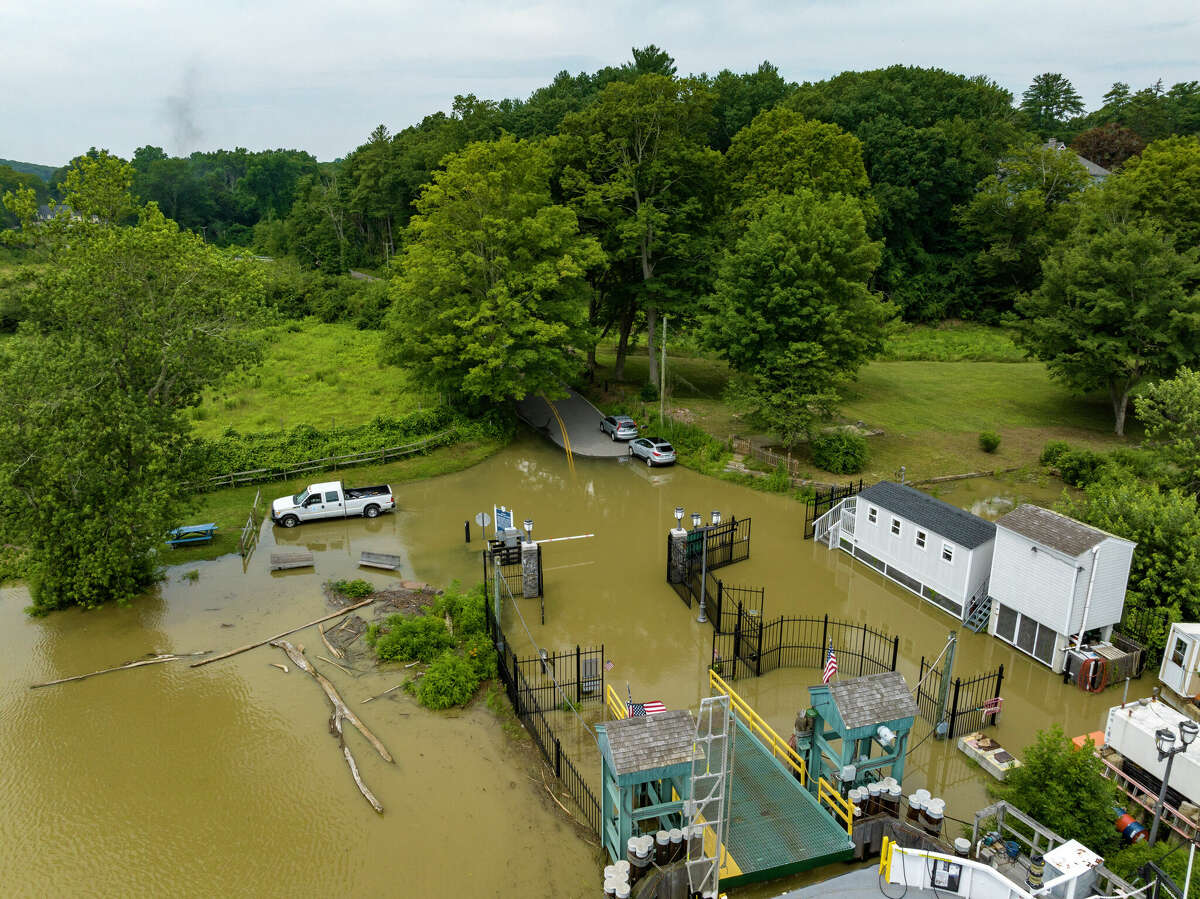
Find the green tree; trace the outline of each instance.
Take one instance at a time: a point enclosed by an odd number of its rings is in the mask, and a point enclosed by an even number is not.
[[[1061,131],[1068,118],[1080,115],[1085,110],[1082,99],[1068,79],[1060,73],[1043,73],[1035,77],[1030,85],[1022,94],[1020,108],[1028,117],[1032,130],[1043,137],[1052,136],[1056,130]]]
[[[1200,267],[1195,249],[1180,253],[1158,222],[1131,213],[1122,183],[1111,178],[1103,191],[1091,192],[1079,224],[1044,260],[1042,283],[1035,291],[1017,300],[1019,343],[1031,354],[1045,362],[1052,376],[1078,392],[1107,390],[1113,409],[1116,434],[1123,435],[1128,398],[1141,381],[1171,376],[1180,366],[1200,362],[1200,346],[1194,337],[1200,327]]]
[[[35,610],[44,611],[73,604],[89,607],[111,600],[126,602],[152,581],[166,530],[180,523],[189,492],[183,485],[190,475],[190,424],[181,412],[199,401],[201,391],[253,354],[241,330],[257,309],[260,290],[253,268],[181,231],[152,205],[139,209],[134,227],[113,226],[134,204],[120,189],[128,184],[128,167],[110,159],[79,165],[66,180],[70,208],[95,211],[98,220],[61,218],[43,228],[51,255],[17,336],[6,342],[0,361],[0,405],[7,411],[0,423],[0,525],[3,541],[25,548]]]
[[[583,323],[587,302],[586,271],[602,263],[602,254],[595,241],[580,236],[574,211],[550,202],[551,156],[543,147],[506,136],[493,143],[477,142],[449,158],[417,202],[419,214],[410,221],[392,290],[392,308],[387,320],[392,359],[411,368],[432,387],[479,402],[504,402],[535,394],[556,395],[579,370],[581,361],[574,348],[586,345]]]
[[[1075,154],[1031,142],[1012,148],[1004,158],[999,172],[984,179],[971,199],[957,215],[975,253],[972,266],[981,302],[980,317],[988,318],[1010,309],[1017,294],[1036,288],[1041,278],[1041,262],[1050,247],[1068,234],[1076,217],[1068,203],[1092,183],[1090,178]]]
[[[735,73],[727,69],[717,74],[710,83],[710,88],[715,96],[713,111],[714,124],[709,137],[709,146],[724,153],[736,135],[763,111],[775,107],[797,86],[793,83],[789,83],[780,75],[777,67],[765,60],[752,73]]]
[[[1156,218],[1174,238],[1175,247],[1182,252],[1200,245],[1200,135],[1156,141],[1148,145],[1140,156],[1127,160],[1120,181],[1132,192],[1132,211]]]
[[[1185,488],[1194,494],[1200,493],[1200,369],[1191,369],[1184,367],[1172,378],[1152,384],[1134,401],[1137,416],[1144,425],[1148,444],[1178,470]]]
[[[618,303],[619,339],[615,377],[622,378],[626,345],[637,311],[645,313],[649,346],[653,349],[659,312],[694,288],[710,251],[708,237],[721,157],[704,144],[711,125],[711,94],[697,81],[675,79],[659,74],[643,74],[633,82],[610,82],[589,106],[563,120],[559,149],[565,166],[561,177],[562,190],[587,232],[596,236],[608,255],[612,286],[607,295]],[[658,355],[649,353],[648,381],[658,384]]]
[[[1086,500],[1070,500],[1064,503],[1064,511],[1073,517],[1106,531],[1136,542],[1125,599],[1130,608],[1156,608],[1165,610],[1171,620],[1194,621],[1200,614],[1200,510],[1194,497],[1178,489],[1164,490],[1119,470],[1109,470],[1106,476],[1086,486]],[[1150,648],[1162,650],[1166,637],[1166,627]]]
[[[769,197],[738,242],[721,257],[714,292],[706,301],[702,322],[704,342],[727,359],[737,375],[735,389],[754,414],[790,444],[810,430],[813,421],[828,414],[838,399],[837,388],[852,379],[857,369],[882,348],[884,325],[891,311],[867,285],[880,257],[880,246],[869,239],[861,207],[855,199],[840,194],[825,198],[804,188],[793,195]]]
[[[1010,770],[1004,783],[991,788],[993,793],[1021,809],[1045,826],[1068,839],[1076,839],[1098,854],[1105,855],[1119,846],[1120,837],[1113,827],[1113,807],[1117,802],[1116,784],[1104,778],[1102,764],[1089,740],[1079,750],[1065,737],[1061,725],[1055,724],[1048,730],[1038,731],[1035,742],[1021,753],[1021,766]]]

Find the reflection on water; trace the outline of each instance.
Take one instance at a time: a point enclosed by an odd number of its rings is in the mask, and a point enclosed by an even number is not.
[[[357,794],[327,728],[326,701],[311,680],[270,667],[279,653],[266,647],[197,670],[175,662],[30,692],[28,684],[116,664],[153,652],[230,648],[284,630],[326,611],[319,585],[327,579],[363,577],[382,587],[398,578],[470,583],[481,577],[479,528],[465,544],[462,523],[500,503],[533,520],[539,538],[595,533],[594,537],[544,547],[546,625],[540,625],[538,600],[519,600],[505,608],[505,630],[528,651],[603,644],[614,666],[607,676],[622,694],[693,708],[705,689],[713,634],[665,583],[665,542],[674,507],[753,518],[752,557],[721,572],[727,582],[765,587],[765,614],[823,614],[865,622],[900,635],[900,671],[915,685],[919,658],[936,656],[955,621],[846,556],[802,540],[803,509],[793,501],[715,481],[678,468],[652,471],[620,461],[577,459],[573,477],[559,453],[530,438],[468,471],[401,488],[395,515],[309,524],[287,531],[266,525],[261,546],[244,570],[238,557],[185,566],[200,573],[194,583],[173,572],[160,588],[131,606],[31,620],[21,612],[29,599],[20,586],[0,590],[0,742],[0,863],[7,895],[163,893],[245,895],[314,895],[349,889],[384,895],[581,895],[594,893],[600,866],[594,849],[577,835],[482,703],[467,711],[433,716],[400,691],[364,707],[363,716],[398,760],[390,767],[366,750],[356,753],[365,777],[388,811],[379,818]],[[1004,710],[993,736],[1018,753],[1039,728],[1058,721],[1070,735],[1096,729],[1120,691],[1090,697],[1062,684],[1044,667],[989,637],[961,632],[957,672],[963,676],[1005,664]],[[910,759],[905,788],[924,786],[948,799],[948,814],[965,819],[986,800],[984,775],[948,743],[927,739]],[[783,670],[736,687],[784,735],[820,674],[815,670]],[[1053,502],[1056,487],[988,481],[942,485],[941,496],[966,508],[989,499],[988,511],[1003,514],[1003,500]],[[404,679],[396,670],[376,672],[361,648],[349,660],[360,675],[325,670],[352,706]],[[593,740],[571,715],[559,734],[597,779]],[[315,568],[271,573],[266,560],[275,546],[314,551]],[[405,562],[397,573],[357,568],[362,550],[400,554]],[[320,653],[315,632],[292,637]],[[1130,695],[1148,692],[1149,676]]]

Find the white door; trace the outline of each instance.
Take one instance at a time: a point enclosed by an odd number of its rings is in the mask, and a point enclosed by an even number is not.
[[[1166,648],[1159,678],[1170,688],[1181,695],[1187,695],[1187,661],[1191,655],[1193,638],[1175,631],[1172,635]]]
[[[307,521],[315,520],[325,517],[324,511],[325,507],[323,494],[319,492],[308,495],[301,509],[298,514],[301,519]]]

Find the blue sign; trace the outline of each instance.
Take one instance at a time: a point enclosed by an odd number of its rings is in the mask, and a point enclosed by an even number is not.
[[[506,529],[513,527],[513,521],[514,515],[513,511],[502,507],[494,507],[494,515],[496,534],[498,535]]]

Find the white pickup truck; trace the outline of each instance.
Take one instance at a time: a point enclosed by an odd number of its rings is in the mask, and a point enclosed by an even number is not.
[[[312,484],[298,494],[277,499],[271,505],[271,521],[290,529],[303,521],[358,515],[373,519],[384,511],[395,509],[394,495],[389,485],[345,488],[341,481]]]

